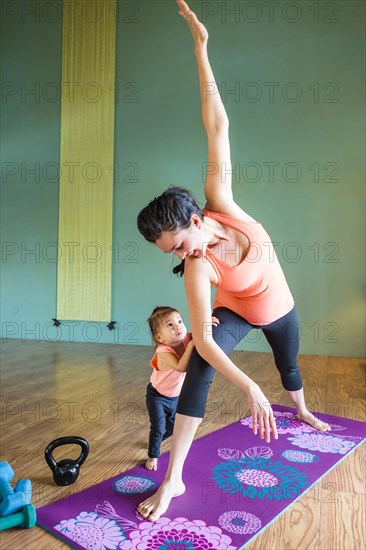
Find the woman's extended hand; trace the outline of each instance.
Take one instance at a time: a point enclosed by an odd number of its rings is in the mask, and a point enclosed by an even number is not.
[[[177,0],[177,3],[180,9],[179,13],[186,21],[191,31],[195,44],[196,45],[202,45],[208,42],[207,41],[209,36],[207,30],[203,24],[198,20],[194,12],[191,11],[187,3],[183,0]]]
[[[268,444],[270,441],[271,431],[274,438],[278,439],[276,424],[272,409],[270,404],[257,384],[253,383],[247,392],[252,416],[253,428],[253,432],[256,436],[259,426],[259,434],[261,439],[265,439]]]

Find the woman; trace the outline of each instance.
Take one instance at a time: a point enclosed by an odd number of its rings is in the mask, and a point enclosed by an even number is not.
[[[277,439],[276,424],[271,406],[258,385],[235,366],[228,355],[252,327],[261,328],[273,350],[276,365],[280,372],[282,382],[296,407],[299,418],[322,431],[330,430],[329,425],[316,419],[306,408],[301,379],[297,363],[297,355],[299,347],[298,322],[292,296],[268,235],[263,228],[234,202],[230,182],[227,177],[231,167],[228,130],[229,124],[219,93],[204,94],[208,84],[211,93],[215,82],[207,52],[208,32],[184,0],[177,0],[180,9],[179,13],[187,22],[192,34],[199,75],[203,121],[208,140],[208,166],[218,168],[208,171],[204,188],[207,203],[203,213],[189,192],[181,188],[170,188],[141,211],[138,218],[139,230],[149,242],[153,242],[165,253],[172,252],[184,261],[184,276],[192,333],[196,348],[191,357],[178,405],[169,464],[165,479],[157,492],[138,506],[139,514],[150,521],[158,519],[167,509],[172,498],[183,494],[185,487],[182,480],[183,466],[198,426],[204,415],[207,395],[214,373],[218,371],[247,394],[253,420],[253,432],[269,442],[271,433]],[[214,305],[214,314],[221,322],[216,326],[211,325],[211,287],[218,288]]]

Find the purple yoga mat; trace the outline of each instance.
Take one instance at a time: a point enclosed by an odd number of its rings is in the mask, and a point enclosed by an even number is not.
[[[154,492],[163,479],[170,453],[160,456],[158,472],[150,472],[143,466],[139,466],[92,487],[37,510],[37,524],[75,548],[94,550],[130,549],[149,550],[179,549],[184,550],[236,550],[246,544],[335,465],[365,439],[365,423],[322,414],[316,416],[332,425],[332,432],[321,433],[295,418],[294,409],[273,405],[280,439],[267,444],[252,434],[251,416],[194,441],[184,468],[185,494],[173,500],[167,512],[157,522],[149,522],[136,515],[136,505]]]

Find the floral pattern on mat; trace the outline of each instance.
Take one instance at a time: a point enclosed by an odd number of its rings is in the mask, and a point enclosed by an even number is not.
[[[207,526],[205,522],[200,520],[189,520],[183,517],[179,517],[172,520],[167,517],[162,517],[154,522],[145,521],[140,524],[138,529],[129,533],[129,540],[123,540],[119,547],[120,550],[130,550],[134,549],[139,550],[206,550],[215,549],[226,550],[234,550],[237,548],[231,545],[231,538],[223,533],[219,527],[213,526]]]
[[[135,524],[128,534],[124,533],[116,521],[100,516],[94,512],[81,512],[77,517],[62,521],[53,528],[63,533],[86,550],[174,550],[178,548],[182,550],[207,550],[215,548],[225,550],[235,550],[236,547],[231,545],[231,538],[223,533],[221,528],[214,526],[207,526],[203,520],[191,520],[181,517],[172,520],[166,517],[162,517],[154,522],[143,521],[139,525]],[[230,512],[231,516],[225,514],[218,520],[227,531],[243,533],[251,533],[260,528],[260,520],[251,514],[244,514],[240,512]],[[132,524],[122,517],[116,516],[122,524]],[[107,507],[115,512],[110,503],[104,503]]]
[[[94,512],[87,512],[83,511],[77,517],[62,521],[53,528],[64,534],[69,538],[88,550],[110,550],[118,548],[120,541],[126,538],[125,534],[115,521],[104,517],[100,517]]]
[[[324,453],[345,454],[351,450],[355,445],[355,441],[349,441],[339,437],[321,433],[313,433],[309,434],[305,433],[287,439],[294,445],[303,448]]]
[[[124,476],[115,481],[113,485],[115,491],[125,494],[137,494],[144,493],[151,490],[155,489],[156,485],[155,481],[147,477],[141,476],[130,476]]]
[[[294,434],[306,432],[311,432],[315,429],[298,419],[293,413],[287,412],[280,412],[274,411],[274,415],[276,423],[277,429],[278,434],[288,434],[286,433]],[[250,428],[251,430],[253,427],[253,423],[252,416],[247,417],[247,418],[240,420],[241,424]]]
[[[261,520],[253,514],[243,511],[228,511],[223,514],[218,518],[218,522],[221,527],[226,530],[233,533],[242,534],[252,534],[257,532],[261,528],[262,524]]]
[[[279,461],[274,461],[262,458],[246,459],[235,459],[217,464],[213,469],[213,474],[212,479],[217,483],[218,487],[229,493],[241,493],[246,497],[253,499],[257,498],[261,499],[276,500],[291,498],[300,489],[308,485],[306,474],[291,466],[284,465]]]
[[[295,450],[294,449],[290,449],[282,452],[281,455],[282,457],[291,462],[304,463],[314,463],[318,461],[319,457],[313,454],[308,452]]]

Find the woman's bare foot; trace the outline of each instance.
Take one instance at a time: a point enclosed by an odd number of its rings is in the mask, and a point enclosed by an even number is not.
[[[149,470],[157,470],[157,466],[158,460],[157,458],[152,458],[148,457],[145,463],[145,467]]]
[[[331,427],[327,423],[320,420],[314,416],[311,412],[306,409],[301,412],[297,412],[297,418],[302,421],[308,424],[312,427],[318,430],[323,432],[332,430],[331,429]]]
[[[164,480],[156,493],[144,501],[138,506],[137,511],[141,516],[150,521],[156,521],[168,508],[172,499],[173,498],[182,495],[185,491],[185,486],[182,481],[175,483],[169,480]]]

